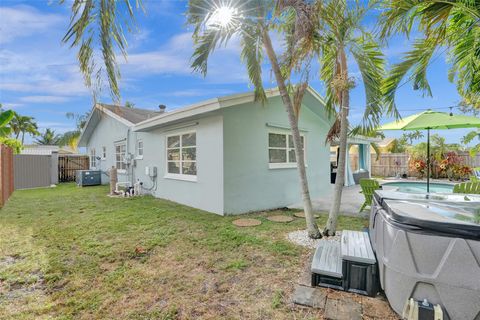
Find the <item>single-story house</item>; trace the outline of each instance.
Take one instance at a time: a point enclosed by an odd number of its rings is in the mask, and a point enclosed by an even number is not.
[[[222,215],[283,207],[301,201],[298,175],[290,130],[286,112],[277,89],[267,90],[268,102],[263,105],[254,101],[253,93],[238,94],[212,99],[170,111],[160,110],[156,111],[101,104],[95,105],[80,137],[79,145],[86,148],[91,158],[91,167],[106,172],[113,166],[118,169],[119,181],[142,182],[144,192],[166,199]],[[330,146],[325,144],[325,137],[333,121],[326,114],[322,98],[312,88],[308,88],[303,100],[299,120],[299,126],[303,142],[311,196],[315,198],[330,192]],[[106,174],[102,176],[102,183],[108,183],[109,179]]]

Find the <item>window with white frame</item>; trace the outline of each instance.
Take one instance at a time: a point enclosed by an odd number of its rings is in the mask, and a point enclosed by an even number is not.
[[[269,164],[270,168],[295,167],[296,165],[296,156],[293,141],[293,137],[291,134],[285,133],[269,132],[269,146],[268,144],[269,151]],[[305,143],[305,139],[304,135],[301,135],[301,147],[304,153],[305,158],[305,151],[304,147]]]
[[[115,162],[117,170],[122,171],[126,170],[125,155],[126,157],[126,144],[123,142],[119,143],[116,143],[115,146]]]
[[[167,174],[190,177],[194,177],[197,175],[196,154],[196,132],[189,132],[176,135],[167,136]]]
[[[137,140],[137,158],[143,158],[143,141],[141,140]]]
[[[90,163],[90,168],[96,168],[96,153],[95,148],[91,148],[90,151],[90,159],[89,157]]]
[[[102,149],[102,159],[106,159],[106,146],[103,146]]]

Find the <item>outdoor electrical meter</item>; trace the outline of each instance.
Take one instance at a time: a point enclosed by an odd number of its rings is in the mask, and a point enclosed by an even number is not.
[[[155,178],[157,175],[157,167],[155,166],[148,166],[146,167],[145,168],[145,175],[150,176],[148,177]]]

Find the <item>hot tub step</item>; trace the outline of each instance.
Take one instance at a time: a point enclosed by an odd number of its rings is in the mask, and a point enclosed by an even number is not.
[[[342,232],[341,245],[341,256],[343,263],[342,271],[344,279],[344,290],[371,296],[376,295],[379,290],[378,270],[375,256],[372,249],[368,233],[365,232],[345,230]]]
[[[343,260],[351,261],[369,264],[376,264],[376,259],[372,249],[368,233],[359,231],[344,230],[342,233],[341,242],[341,256]]]
[[[319,243],[313,258],[311,267],[312,279],[312,286],[321,286],[343,290],[343,285],[342,264],[340,242],[336,241],[328,241],[324,240]]]

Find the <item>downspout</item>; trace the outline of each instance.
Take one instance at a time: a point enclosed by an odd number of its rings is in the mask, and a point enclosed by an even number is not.
[[[126,143],[126,153],[125,158],[126,156],[127,171],[126,169],[127,175],[127,182],[131,182],[133,180],[130,180],[130,170],[132,166],[131,166],[130,147],[130,134],[131,130],[129,126],[127,130]]]

